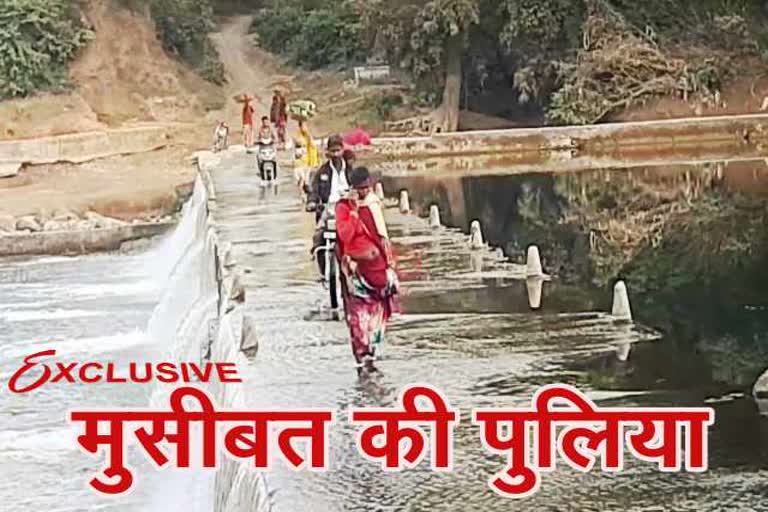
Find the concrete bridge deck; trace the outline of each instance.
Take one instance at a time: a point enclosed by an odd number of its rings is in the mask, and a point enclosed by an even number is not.
[[[524,405],[540,383],[573,379],[569,365],[576,360],[596,357],[614,361],[620,348],[654,338],[656,334],[629,326],[618,326],[594,305],[555,281],[545,284],[543,309],[531,312],[522,265],[499,260],[492,250],[481,252],[479,258],[468,248],[465,235],[449,229],[430,230],[425,220],[390,209],[385,213],[400,259],[404,291],[404,314],[392,323],[378,374],[360,378],[355,372],[346,326],[320,313],[318,306],[327,300],[309,253],[314,217],[304,212],[290,174],[283,169],[277,187],[260,187],[253,163],[254,156],[235,151],[201,157],[201,165],[210,176],[215,198],[211,203],[214,230],[222,243],[231,245],[231,254],[245,293],[244,314],[250,318],[260,347],[243,372],[245,380],[243,396],[248,406],[278,408],[329,407],[339,415],[329,437],[331,469],[324,473],[295,472],[278,462],[267,476],[267,486],[275,495],[274,511],[364,509],[371,503],[388,503],[396,510],[407,510],[418,498],[419,508],[444,511],[464,510],[460,503],[470,503],[477,508],[503,507],[505,502],[486,488],[486,479],[503,467],[503,461],[488,458],[468,421],[455,434],[456,472],[436,475],[426,467],[400,473],[383,474],[377,465],[363,460],[355,448],[356,430],[345,421],[350,407],[391,407],[406,384],[425,381],[441,390],[466,416],[473,407]],[[585,483],[579,474],[565,470],[547,477],[547,492],[520,505],[520,510],[539,510],[552,504],[579,503],[586,507],[613,484],[600,477]],[[622,491],[631,500],[648,500],[642,489],[663,476],[651,472],[638,477],[643,484]],[[597,392],[584,388],[595,399],[625,400],[633,394]]]

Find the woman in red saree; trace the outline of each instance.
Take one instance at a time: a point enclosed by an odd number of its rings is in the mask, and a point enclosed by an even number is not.
[[[393,256],[380,200],[371,190],[373,184],[369,171],[362,166],[353,170],[350,176],[351,193],[336,204],[337,253],[341,261],[342,275],[342,290],[346,314],[346,320],[350,330],[352,349],[358,367],[372,370],[377,351],[383,345],[386,325],[391,315],[400,308],[396,298],[398,283]]]

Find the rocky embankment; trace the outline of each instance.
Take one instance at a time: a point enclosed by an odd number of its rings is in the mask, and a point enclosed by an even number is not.
[[[46,214],[29,215],[18,217],[0,214],[0,256],[45,255],[76,255],[103,251],[128,250],[145,239],[163,234],[176,224],[177,218],[171,215],[126,221],[104,216],[92,211],[79,215],[74,211],[65,210]]]
[[[43,232],[78,231],[88,230],[117,228],[140,224],[147,224],[172,223],[176,221],[175,216],[169,215],[162,217],[151,217],[144,219],[135,219],[129,222],[101,215],[92,211],[85,212],[82,216],[70,210],[54,211],[50,214],[42,213],[35,215],[28,215],[17,217],[0,213],[0,236],[15,235],[24,235]]]

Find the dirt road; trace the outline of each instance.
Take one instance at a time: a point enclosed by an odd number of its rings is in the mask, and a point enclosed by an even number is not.
[[[232,143],[240,143],[240,104],[233,100],[234,95],[246,92],[258,99],[255,106],[259,117],[268,113],[275,67],[267,55],[253,48],[248,35],[251,17],[241,16],[229,20],[223,24],[221,32],[211,36],[220,52],[228,78],[228,84],[217,91],[209,89],[203,99],[206,103],[223,105],[223,109],[211,111],[199,118],[199,123],[189,125],[174,136],[174,146],[156,152],[97,160],[83,165],[49,165],[26,168],[17,177],[0,180],[0,214],[8,214],[16,217],[43,213],[58,209],[70,209],[74,211],[92,210],[104,214],[129,219],[163,214],[175,206],[176,188],[194,180],[195,172],[187,157],[195,150],[208,148],[215,120],[225,119],[233,129]],[[125,102],[125,98],[101,98],[103,102]],[[223,98],[211,98],[213,94],[223,95]]]
[[[212,112],[209,118],[218,116],[224,118],[233,126],[239,126],[241,105],[233,100],[233,96],[243,93],[247,93],[255,98],[255,107],[259,115],[268,112],[271,99],[270,81],[266,62],[254,51],[248,36],[249,27],[253,18],[249,16],[240,16],[229,19],[222,27],[222,31],[211,36],[219,52],[221,60],[225,66],[228,82],[224,89],[227,99],[223,111]]]

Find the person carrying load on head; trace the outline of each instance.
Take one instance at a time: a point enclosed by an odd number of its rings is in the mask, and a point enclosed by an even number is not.
[[[280,90],[275,89],[270,112],[270,121],[275,127],[278,137],[278,142],[282,145],[284,145],[286,141],[285,133],[288,119],[287,108],[287,104],[285,98]]]
[[[243,144],[246,148],[250,148],[253,144],[254,129],[253,124],[253,118],[255,114],[255,109],[251,103],[255,98],[247,94],[235,95],[235,101],[243,104],[241,115],[242,115],[242,124]]]

